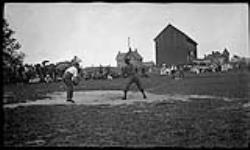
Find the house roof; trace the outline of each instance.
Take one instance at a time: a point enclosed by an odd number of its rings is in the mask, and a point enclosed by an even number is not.
[[[118,53],[116,57],[116,60],[120,59],[124,59],[127,53],[123,53],[119,52]]]
[[[197,42],[196,42],[191,38],[188,36],[183,32],[172,25],[171,24],[167,24],[169,25],[165,27],[154,39],[154,41],[164,32],[167,30],[172,29],[173,29],[178,32],[180,33],[192,42],[197,45]]]
[[[142,59],[142,57],[138,52],[137,50],[133,51],[129,51],[126,55],[126,56],[131,55],[129,56],[133,56],[138,59]]]
[[[116,57],[117,61],[119,59],[124,59],[126,57],[130,56],[134,57],[138,59],[142,59],[142,57],[138,52],[137,50],[133,51],[128,51],[127,53],[123,53],[119,52]]]
[[[206,56],[208,58],[214,58],[225,57],[225,54],[223,53],[218,52],[220,51],[214,51],[216,52],[211,52],[213,53]]]

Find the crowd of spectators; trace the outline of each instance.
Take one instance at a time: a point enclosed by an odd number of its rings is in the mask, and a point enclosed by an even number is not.
[[[30,64],[18,65],[4,69],[3,73],[4,75],[4,83],[44,83],[57,82],[62,80],[62,77],[65,70],[70,64],[70,60],[69,62],[65,62],[54,64],[53,63],[47,64],[49,61],[45,62],[44,62],[36,64]],[[102,79],[106,80],[112,80],[116,78],[122,77],[126,77],[126,72],[116,67],[107,66],[103,66],[101,65],[98,67],[92,67],[82,68],[79,70],[80,76],[83,80],[98,80]],[[139,74],[143,77],[148,77],[147,71],[145,68],[141,68],[139,72]],[[71,61],[74,61],[75,57],[74,59]]]
[[[62,75],[62,71],[57,69],[55,64],[51,64],[47,65],[43,64],[26,64],[24,65],[18,65],[5,69],[4,74],[4,82],[7,83],[15,83],[20,82],[24,83],[43,82],[49,82],[56,81],[60,80],[60,79]]]

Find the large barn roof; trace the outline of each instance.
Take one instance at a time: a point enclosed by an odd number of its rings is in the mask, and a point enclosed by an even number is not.
[[[169,25],[165,27],[154,39],[154,41],[164,32],[167,30],[172,29],[173,29],[178,32],[180,33],[192,42],[196,44],[197,46],[197,42],[196,42],[188,36],[183,32],[172,25],[171,24],[167,24]]]

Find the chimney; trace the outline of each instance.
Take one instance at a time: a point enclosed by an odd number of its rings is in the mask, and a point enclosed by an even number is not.
[[[130,46],[129,48],[129,52],[133,51],[132,50]]]

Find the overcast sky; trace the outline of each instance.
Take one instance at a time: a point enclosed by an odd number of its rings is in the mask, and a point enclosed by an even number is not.
[[[76,55],[83,60],[83,66],[97,65],[101,64],[106,65],[116,65],[115,57],[119,51],[124,52],[128,51],[127,41],[130,36],[132,48],[137,48],[139,52],[143,57],[145,61],[155,61],[155,47],[153,39],[170,23],[185,33],[197,42],[198,57],[202,57],[214,50],[223,51],[224,47],[228,49],[231,55],[250,56],[248,45],[249,41],[248,36],[248,7],[247,3],[204,4],[198,4],[190,3],[186,4],[162,3],[121,3],[117,4],[107,3],[32,3],[5,3],[5,17],[13,30],[17,32],[13,35],[18,39],[22,46],[21,50],[26,54],[25,63],[39,63],[43,60],[47,59],[54,62],[69,60]]]

